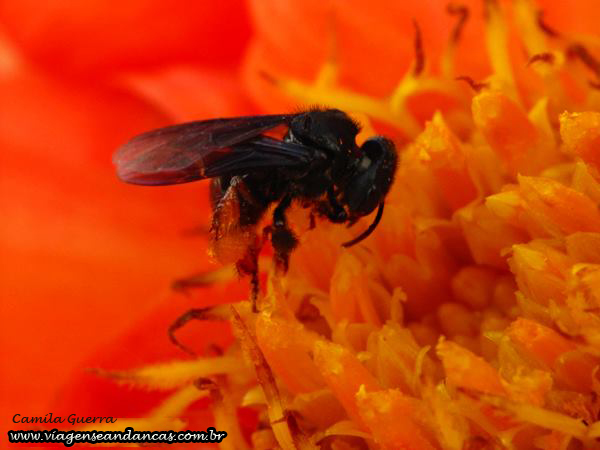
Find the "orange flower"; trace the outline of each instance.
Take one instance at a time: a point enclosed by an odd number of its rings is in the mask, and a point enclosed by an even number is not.
[[[597,438],[599,340],[598,292],[600,179],[594,149],[598,139],[599,46],[594,34],[598,17],[591,1],[570,4],[550,1],[474,2],[447,8],[442,2],[402,3],[248,1],[253,30],[248,48],[245,9],[196,5],[167,11],[149,0],[136,2],[114,15],[102,5],[70,11],[66,25],[49,39],[48,29],[67,17],[60,7],[41,12],[34,22],[25,4],[1,6],[0,17],[7,25],[0,88],[11,101],[1,107],[0,138],[8,150],[6,243],[11,245],[11,306],[31,316],[5,325],[6,341],[35,360],[3,371],[12,379],[25,372],[46,375],[38,390],[24,390],[32,378],[24,377],[17,385],[31,396],[24,405],[34,409],[48,404],[52,386],[66,383],[56,411],[75,408],[83,414],[141,418],[121,421],[143,429],[204,428],[210,423],[229,434],[223,445],[229,448],[365,448],[465,448],[473,446],[563,448],[576,441],[585,448]],[[378,130],[395,138],[402,160],[379,228],[368,240],[346,251],[338,245],[353,236],[349,230],[323,221],[312,231],[301,208],[289,215],[301,241],[286,276],[268,273],[259,313],[253,313],[245,301],[223,306],[246,297],[244,286],[224,282],[193,293],[193,303],[164,303],[167,282],[195,270],[206,270],[204,241],[175,240],[176,230],[207,223],[207,200],[195,200],[202,185],[148,191],[119,185],[109,178],[108,153],[127,135],[168,121],[249,113],[250,97],[264,113],[286,110],[297,104],[324,104],[350,111],[363,121],[365,134]],[[211,306],[210,321],[182,329],[180,339],[200,351],[215,343],[219,351],[186,360],[161,336],[179,309]],[[36,347],[42,331],[57,339],[84,335],[85,343]],[[94,374],[68,376],[52,357],[66,348],[68,371],[96,366]],[[215,47],[213,30],[240,31]],[[90,303],[96,309],[79,324],[68,323]],[[91,349],[108,338],[114,341],[101,352],[89,355]],[[102,40],[97,34],[112,24]]]

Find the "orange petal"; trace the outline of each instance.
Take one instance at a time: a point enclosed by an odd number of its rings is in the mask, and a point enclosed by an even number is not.
[[[475,390],[483,393],[495,395],[505,395],[505,391],[502,385],[501,379],[497,371],[485,360],[451,341],[443,340],[438,343],[436,349],[437,353],[442,361],[446,375],[448,381],[454,385],[471,390]]]
[[[528,298],[542,305],[548,305],[550,301],[563,303],[566,292],[566,282],[567,272],[570,265],[570,258],[541,241],[513,246],[513,254],[510,260],[511,271],[515,274],[517,283],[521,292]]]
[[[321,340],[316,342],[314,346],[314,361],[329,387],[334,393],[344,407],[348,415],[357,425],[364,426],[357,402],[356,395],[362,387],[368,392],[379,390],[380,387],[377,381],[351,352],[337,344]]]
[[[325,383],[309,355],[318,336],[314,333],[307,330],[300,324],[279,317],[260,314],[256,323],[256,335],[258,344],[273,371],[280,377],[289,390],[295,393],[311,392],[323,388]]]
[[[544,13],[544,21],[560,32],[566,32],[594,34],[597,29],[597,3],[593,0],[580,0],[576,2],[569,3],[553,0],[537,0],[536,3]]]
[[[479,321],[473,312],[465,306],[461,304],[453,302],[445,302],[439,306],[437,313],[438,320],[442,333],[448,337],[455,338],[458,336],[465,337],[471,337],[477,334],[479,325]]]
[[[557,375],[557,380],[563,383],[570,388],[583,394],[587,394],[593,390],[594,382],[594,374],[599,364],[598,358],[578,350],[561,354],[556,361],[554,369]]]
[[[250,28],[244,5],[239,2],[199,2],[192,0],[184,0],[168,5],[159,0],[130,0],[119,7],[99,0],[92,0],[75,4],[64,0],[56,0],[42,4],[27,0],[20,2],[9,1],[0,3],[0,20],[7,31],[28,58],[50,70],[62,75],[71,72],[91,74],[96,78],[100,72],[146,68],[169,63],[201,61],[205,64],[237,64],[243,52]]]
[[[121,90],[98,85],[61,82],[35,73],[22,73],[0,81],[0,138],[3,194],[0,198],[2,217],[1,242],[4,264],[0,275],[4,291],[8,296],[0,339],[6,351],[6,364],[2,364],[2,396],[8,405],[21,405],[33,411],[43,411],[73,369],[93,365],[86,359],[94,349],[117,336],[171,295],[169,287],[174,279],[212,267],[205,257],[206,239],[184,239],[181,232],[198,224],[206,224],[210,216],[207,187],[199,184],[154,190],[127,185],[116,180],[110,158],[115,148],[134,134],[166,123],[165,117],[146,103]],[[201,301],[218,301],[220,295],[208,296]],[[190,306],[181,302],[177,309],[183,313]]]
[[[600,233],[576,232],[566,237],[565,242],[567,253],[573,260],[585,263],[591,263],[600,264]]]
[[[384,387],[396,387],[407,393],[415,393],[419,390],[420,375],[431,377],[434,369],[431,359],[427,356],[422,356],[423,349],[416,341],[413,332],[396,324],[389,322],[379,330],[371,333],[367,350],[376,356],[376,363],[372,364],[376,367],[376,377]]]
[[[250,115],[255,112],[255,108],[250,104],[237,74],[226,70],[194,66],[176,66],[161,70],[130,75],[125,78],[125,83],[153,104],[160,110],[165,112],[174,122],[181,122],[219,117],[242,115]]]
[[[530,173],[535,171],[537,167],[530,167],[531,162],[528,158],[531,149],[537,145],[538,137],[538,132],[525,113],[517,104],[503,93],[496,91],[484,91],[473,98],[472,105],[472,112],[475,123],[483,134],[486,140],[493,150],[498,153],[505,162],[510,172],[514,174],[521,172]]]
[[[412,417],[422,417],[425,411],[421,410],[422,406],[418,400],[407,396],[398,390],[392,389],[376,392],[367,392],[362,388],[357,395],[357,402],[361,417],[373,435],[375,440],[383,449],[422,450],[432,450],[436,448],[427,440],[423,431],[415,422]]]
[[[512,323],[505,331],[512,341],[518,344],[531,355],[551,368],[562,354],[570,351],[575,350],[576,346],[553,330],[534,321],[523,318],[519,318]]]
[[[569,298],[572,304],[577,305],[576,309],[580,309],[592,311],[596,308],[600,307],[600,265],[596,264],[578,264],[571,269],[571,276],[569,280]]]
[[[494,271],[482,266],[466,266],[459,271],[452,279],[452,289],[454,297],[465,305],[478,310],[485,308],[492,300],[498,274]]]
[[[426,126],[425,130],[417,137],[415,144],[424,165],[432,169],[438,182],[441,193],[452,210],[456,210],[476,198],[477,192],[469,173],[466,151],[463,145],[447,126],[441,115],[437,114]]]
[[[527,234],[502,220],[485,205],[470,205],[469,207],[461,209],[457,214],[460,225],[463,231],[472,256],[476,263],[483,265],[489,265],[501,269],[505,269],[507,265],[505,254],[507,249],[516,243],[527,241]],[[495,238],[490,239],[491,235]]]
[[[592,165],[596,170],[600,169],[600,155],[598,151],[600,144],[600,113],[589,111],[590,112],[572,113],[563,113],[560,117],[560,132],[564,145],[565,150],[572,155],[578,156],[588,163]]]
[[[330,294],[330,298],[332,311],[337,321],[344,320],[348,320],[352,322],[362,321],[380,326],[381,321],[375,309],[374,304],[369,288],[369,277],[364,264],[355,256],[350,253],[344,253],[338,260],[334,273],[331,279]]]
[[[539,177],[530,177],[520,176],[519,181],[525,209],[533,222],[553,236],[573,233],[579,231],[600,231],[600,212],[596,203],[586,196],[552,179]]]

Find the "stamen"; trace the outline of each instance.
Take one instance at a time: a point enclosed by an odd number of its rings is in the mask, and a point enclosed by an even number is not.
[[[496,0],[485,0],[487,25],[486,28],[486,42],[490,63],[493,69],[495,81],[499,84],[498,88],[506,91],[509,95],[515,99],[517,98],[516,88],[508,49],[508,32],[506,24]]]
[[[537,16],[537,23],[539,27],[544,33],[550,37],[555,38],[557,38],[561,36],[559,32],[558,32],[547,24],[544,20],[544,17],[545,13],[543,10],[539,10]]]
[[[539,26],[539,12],[531,0],[522,0],[514,3],[514,12],[516,24],[520,30],[520,35],[528,56],[544,53],[548,53],[550,50],[547,44],[547,36]]]
[[[288,415],[288,411],[284,404],[277,386],[275,377],[269,365],[255,339],[237,310],[232,305],[231,309],[232,315],[232,324],[245,353],[254,366],[257,379],[263,390],[267,404],[268,415],[273,431],[278,442],[282,448],[298,448],[298,440],[303,440],[302,434],[296,434],[299,430],[290,427],[287,419]],[[287,420],[279,421],[282,417]]]
[[[454,15],[458,16],[457,22],[451,33],[450,39],[452,43],[457,43],[460,39],[465,26],[469,18],[469,9],[465,5],[459,4],[449,4],[447,7],[447,11],[450,15]]]
[[[350,112],[364,113],[370,117],[392,125],[400,130],[409,138],[415,137],[421,131],[421,126],[408,109],[406,104],[407,98],[420,92],[440,92],[450,97],[458,97],[457,93],[446,80],[435,77],[424,77],[425,67],[425,60],[421,32],[418,24],[414,21],[415,33],[414,47],[415,51],[415,61],[411,70],[397,85],[388,98],[379,99],[357,93],[337,86],[338,63],[335,35],[330,41],[330,50],[328,60],[323,64],[312,84],[292,79],[278,79],[269,74],[263,72],[259,73],[265,80],[277,86],[291,97],[307,105],[316,104],[324,104]],[[466,19],[460,19],[459,26],[460,28]]]
[[[456,47],[462,35],[464,28],[469,17],[469,10],[465,5],[459,4],[449,4],[446,9],[449,14],[454,16],[458,16],[457,22],[451,32],[448,44],[442,56],[441,63],[442,74],[448,79],[452,78],[454,71],[454,63]]]
[[[600,62],[590,53],[586,47],[581,44],[576,43],[569,46],[566,51],[567,58],[575,58],[579,59],[582,63],[592,71],[593,71],[597,78],[600,79]]]
[[[272,82],[278,86],[291,97],[305,104],[324,104],[347,111],[367,113],[372,118],[377,119],[392,125],[404,132],[407,136],[412,137],[419,133],[420,126],[405,108],[397,108],[395,103],[390,100],[374,98],[335,86],[328,86],[323,83],[328,77],[323,74],[327,71],[331,71],[331,68],[323,67],[320,73],[320,82],[307,83],[293,79],[277,79]],[[442,83],[432,79],[429,84],[434,86],[423,86],[431,90],[442,90]],[[402,97],[406,96],[405,91],[412,93],[418,91],[417,86],[410,86],[410,89],[403,90]]]
[[[467,76],[460,76],[455,78],[457,80],[466,82],[475,92],[480,92],[481,90],[489,87],[489,83],[482,82],[478,82],[474,81],[471,77]]]
[[[551,65],[555,63],[555,55],[552,53],[548,52],[546,53],[542,53],[533,55],[529,60],[527,64],[527,68],[528,67],[532,64],[538,62],[542,62]]]
[[[423,48],[422,37],[421,33],[420,28],[416,20],[413,20],[413,24],[415,29],[414,45],[415,55],[415,59],[413,73],[415,77],[419,76],[423,72],[425,65],[425,56]]]

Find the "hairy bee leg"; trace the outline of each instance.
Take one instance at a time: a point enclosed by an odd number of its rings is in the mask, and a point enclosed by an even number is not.
[[[348,216],[346,211],[336,199],[334,191],[330,188],[327,192],[327,199],[320,201],[317,207],[317,211],[321,214],[327,217],[331,222],[336,223],[343,223],[348,220]]]
[[[256,267],[250,275],[251,290],[251,294],[252,312],[257,313],[258,311],[257,303],[258,299],[260,284],[259,285],[258,266],[258,259],[256,256]]]
[[[251,291],[251,295],[250,299],[252,306],[252,312],[258,312],[257,303],[260,289],[259,276],[258,256],[260,249],[258,246],[249,246],[244,257],[236,263],[236,267],[240,275],[247,275],[250,277]]]
[[[312,230],[316,228],[316,219],[315,215],[313,211],[311,211],[309,217],[310,222],[309,229]]]
[[[167,331],[170,341],[176,346],[185,352],[193,356],[196,356],[195,352],[185,346],[176,338],[175,333],[180,329],[187,325],[187,323],[193,320],[201,321],[205,321],[209,320],[214,321],[229,321],[229,309],[224,309],[224,305],[222,306],[217,305],[204,308],[195,308],[187,311],[173,322],[172,322]],[[221,348],[215,344],[209,344],[207,349],[216,354],[222,354],[223,352]]]
[[[196,356],[195,352],[190,349],[177,340],[175,334],[178,330],[182,328],[189,322],[193,320],[206,320],[208,314],[211,308],[195,308],[187,311],[179,317],[169,326],[168,331],[168,335],[170,340],[174,345],[192,356]]]
[[[289,266],[289,258],[291,253],[298,244],[298,240],[291,229],[288,226],[287,221],[285,216],[285,212],[291,204],[291,196],[285,195],[273,212],[273,223],[271,233],[271,240],[275,253],[274,259],[276,270],[286,274]]]

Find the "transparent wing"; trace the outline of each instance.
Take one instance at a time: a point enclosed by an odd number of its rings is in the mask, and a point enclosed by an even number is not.
[[[288,125],[297,114],[279,115],[255,116],[192,122],[158,129],[137,136],[117,150],[113,158],[119,178],[129,183],[151,185],[162,185],[182,183],[232,173],[239,173],[261,167],[275,167],[306,163],[310,154],[310,149],[299,144],[287,143],[260,134],[281,125]]]

